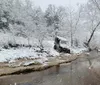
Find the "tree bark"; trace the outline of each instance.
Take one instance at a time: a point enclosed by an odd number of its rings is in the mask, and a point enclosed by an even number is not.
[[[86,41],[88,42],[84,44],[88,47],[89,47],[90,50],[90,48],[89,45],[95,32],[97,28],[100,24],[100,21],[99,21],[95,28],[93,30],[88,41]]]

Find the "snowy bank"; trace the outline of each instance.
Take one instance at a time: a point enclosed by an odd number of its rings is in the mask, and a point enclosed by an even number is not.
[[[81,54],[82,53],[85,51],[87,51],[87,49],[85,48],[69,48],[71,49],[71,53],[75,53],[73,54],[77,53]]]
[[[11,62],[9,63],[14,62],[15,59],[21,58],[25,58],[28,59],[26,58],[35,59],[42,59],[42,61],[43,61],[47,60],[46,56],[48,56],[44,53],[45,54],[40,54],[36,52],[35,51],[34,49],[30,48],[22,48],[18,49],[14,49],[16,50],[12,49],[2,49],[2,51],[0,51],[0,62]]]

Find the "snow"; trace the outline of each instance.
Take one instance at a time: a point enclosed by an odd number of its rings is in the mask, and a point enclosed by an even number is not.
[[[58,52],[53,49],[54,43],[54,41],[46,41],[48,40],[44,41],[44,45],[45,49],[49,54],[45,53],[46,52],[42,53],[37,52],[35,51],[40,49],[36,47],[29,48],[21,47],[16,49],[10,48],[12,49],[1,49],[0,54],[0,62],[5,62],[14,63],[15,61],[15,59],[22,58],[31,58],[29,59],[33,58],[31,59],[37,59],[38,58],[42,60],[37,61],[42,63],[48,60],[47,57],[48,56],[57,56],[60,54]]]
[[[47,60],[46,55],[47,54],[40,55],[39,57],[38,53],[36,53],[34,49],[30,48],[32,49],[26,48],[21,48],[19,49],[14,49],[16,50],[12,49],[4,49],[1,51],[0,52],[0,62],[10,61],[8,62],[12,63],[10,62],[16,62],[14,60],[18,58],[27,58],[25,57],[31,58],[35,58],[33,59],[38,58],[43,58],[41,59],[46,61]]]
[[[2,23],[3,22],[7,22],[7,19],[5,18],[1,18]]]
[[[85,53],[85,55],[89,56],[91,54],[89,53]]]
[[[16,61],[12,59],[12,60],[9,61],[9,63],[15,63]]]
[[[59,56],[59,53],[55,50],[51,48],[50,51],[50,55],[55,56]]]
[[[61,47],[66,48],[67,47],[68,48],[67,44],[63,44],[61,43],[60,45]]]
[[[29,39],[19,36],[15,36],[11,33],[5,33],[5,34],[1,32],[0,33],[0,48],[4,46],[4,45],[8,45],[8,43],[16,44],[25,45],[29,45],[29,44],[33,46],[37,46],[38,45],[37,41],[38,43],[38,39],[34,38],[27,40]]]
[[[54,41],[50,40],[46,41],[48,40],[44,41],[44,46],[46,50],[48,50],[50,55],[53,56],[59,56],[59,54],[56,50],[52,49],[54,48]]]
[[[100,52],[100,49],[98,49],[98,52]]]
[[[15,63],[9,63],[8,66],[11,67],[18,67],[22,65],[22,62],[18,63],[17,64]]]
[[[46,58],[40,58],[42,59],[37,59],[29,61],[25,61],[21,63],[21,65],[26,66],[28,66],[34,64],[41,64],[46,65],[46,63],[45,62],[49,60]]]
[[[87,49],[85,48],[69,48],[71,49],[71,53],[81,53],[85,51],[87,51]]]
[[[63,41],[67,41],[67,39],[63,37],[58,36],[56,37]]]
[[[27,66],[33,64],[35,64],[35,61],[27,61],[22,65]]]
[[[16,62],[15,61],[15,59],[22,58],[27,58],[25,59],[30,58],[35,59],[39,58],[40,60],[37,61],[41,63],[42,63],[46,61],[48,61],[47,56],[59,56],[60,55],[57,51],[53,49],[54,44],[54,40],[44,40],[43,43],[43,45],[46,52],[47,50],[48,54],[44,52],[45,53],[40,53],[35,51],[40,49],[39,48],[35,47],[28,48],[22,47],[15,49],[11,48],[13,49],[2,49],[1,47],[0,56],[0,62],[6,62],[6,61],[10,63]],[[71,48],[69,47],[67,48],[71,49],[71,53],[81,53],[85,50],[87,49],[83,48]],[[15,36],[16,40],[16,43],[25,44],[27,43],[23,43],[27,41],[23,38],[21,36],[20,38],[16,37]],[[9,38],[10,34],[5,34],[1,36],[6,40],[8,39],[9,42],[8,36]],[[10,38],[13,39],[13,37]],[[36,43],[36,40],[35,41]],[[2,42],[3,44],[3,41]],[[24,42],[21,42],[22,41]]]

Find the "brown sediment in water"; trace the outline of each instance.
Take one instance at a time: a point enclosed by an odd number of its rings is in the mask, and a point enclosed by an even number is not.
[[[51,61],[48,65],[52,66],[51,68],[45,70],[37,71],[30,73],[25,74],[15,75],[4,76],[0,77],[0,85],[15,85],[13,84],[22,85],[100,85],[100,56],[99,58],[100,54],[100,53],[96,53],[92,52],[89,56],[83,55],[85,54],[78,56],[80,57],[70,57],[70,59],[66,58],[68,57],[60,58],[62,60],[58,60],[58,59],[54,62],[51,63]],[[37,66],[33,66],[35,65],[31,66],[28,66],[23,68],[28,68],[32,67],[37,68]],[[56,66],[53,66],[54,64]],[[42,64],[41,66],[43,66]],[[19,68],[21,68],[20,66]],[[15,69],[17,69],[16,67]]]
[[[12,68],[13,67],[4,67],[0,68],[0,76],[14,75],[23,74],[31,73],[32,72],[46,70],[47,69],[55,66],[58,67],[61,65],[59,64],[68,63],[69,63],[77,59],[79,56],[77,56],[73,55],[75,56],[65,57],[62,59],[57,60],[52,62],[48,62],[48,64],[46,65],[33,65],[24,67],[24,66]]]

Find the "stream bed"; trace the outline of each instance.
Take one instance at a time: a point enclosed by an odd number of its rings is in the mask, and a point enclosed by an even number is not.
[[[93,52],[89,55],[91,56],[82,57],[76,60],[71,63],[68,63],[62,64],[59,66],[55,66],[43,71],[35,72],[26,74],[14,75],[0,77],[0,85],[100,85],[100,53]]]

